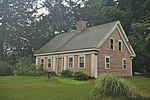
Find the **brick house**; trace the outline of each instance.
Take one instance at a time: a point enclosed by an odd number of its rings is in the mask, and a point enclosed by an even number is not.
[[[117,21],[100,25],[92,27],[86,28],[86,22],[82,21],[78,21],[77,24],[77,30],[73,32],[66,33],[60,34],[58,35],[45,45],[41,48],[35,53],[36,60],[36,64],[37,66],[41,65],[45,68],[49,68],[59,74],[63,70],[70,69],[68,70],[75,71],[82,71],[88,75],[96,78],[102,74],[103,73],[111,73],[116,74],[122,76],[132,76],[132,60],[135,56],[135,54],[131,46],[128,42],[127,36],[126,35],[119,21]]]

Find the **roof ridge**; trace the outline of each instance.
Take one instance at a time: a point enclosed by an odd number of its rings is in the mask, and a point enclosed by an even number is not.
[[[56,52],[70,50],[90,48],[92,47],[93,48],[97,48],[97,44],[98,44],[102,41],[105,36],[105,34],[107,34],[111,29],[118,21],[116,21],[112,22],[103,24],[90,27],[89,27],[84,30],[80,32],[75,31],[71,32],[67,32],[58,34],[56,37],[51,40],[45,45],[38,50],[35,54],[38,54],[48,52]]]
[[[95,27],[97,27],[110,24],[115,23],[116,23],[120,20],[116,20],[118,21],[109,22],[97,25],[85,28],[87,29]]]

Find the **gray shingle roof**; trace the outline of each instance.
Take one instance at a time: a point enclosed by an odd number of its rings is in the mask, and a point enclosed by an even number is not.
[[[96,48],[97,46],[103,39],[107,34],[114,26],[119,21],[117,21],[109,23],[96,26],[88,28],[87,28],[81,32],[78,33],[77,31],[66,33],[60,34],[58,35],[50,41],[45,45],[38,50],[35,54],[51,53],[56,52],[68,51],[75,50],[80,50],[85,49]]]

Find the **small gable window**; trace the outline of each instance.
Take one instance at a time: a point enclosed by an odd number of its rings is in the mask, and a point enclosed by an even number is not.
[[[105,69],[110,69],[110,57],[109,56],[105,56]]]
[[[122,41],[120,40],[119,39],[118,46],[119,51],[122,51]]]
[[[42,57],[41,62],[41,66],[44,67],[44,59]]]
[[[48,67],[52,67],[52,59],[49,58],[48,61]]]
[[[85,68],[85,56],[79,56],[79,68]]]
[[[110,49],[114,50],[114,38],[110,38]]]
[[[122,68],[123,70],[127,69],[126,60],[127,59],[122,59]]]
[[[73,56],[69,56],[68,59],[68,68],[73,68],[74,62]]]

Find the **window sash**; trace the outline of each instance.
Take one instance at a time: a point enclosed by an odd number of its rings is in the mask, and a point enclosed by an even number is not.
[[[85,57],[83,56],[79,56],[79,68],[84,68],[85,66]]]
[[[122,69],[125,69],[123,70],[127,69],[126,63],[126,59],[123,59],[122,62]]]
[[[52,66],[51,63],[52,65],[52,60],[50,59],[48,59],[48,67],[52,67]]]
[[[110,68],[110,64],[108,63],[106,63],[106,68],[109,69]]]
[[[78,68],[85,68],[85,55],[79,55],[78,58]]]
[[[114,39],[112,38],[110,38],[110,47],[113,51],[114,49]]]
[[[73,57],[69,57],[68,60],[68,66],[69,68],[73,68]]]
[[[43,68],[44,66],[44,59],[42,57],[41,62],[40,66],[41,65]]]
[[[122,41],[119,41],[119,51],[122,51]]]
[[[109,56],[105,56],[105,69],[110,69],[110,57]]]

